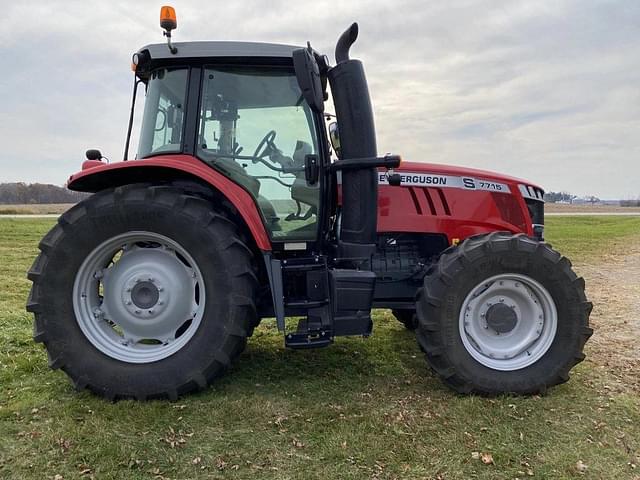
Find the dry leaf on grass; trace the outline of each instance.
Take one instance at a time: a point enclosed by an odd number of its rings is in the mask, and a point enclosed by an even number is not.
[[[578,473],[582,475],[585,473],[588,468],[588,466],[581,461],[583,460],[578,460],[576,463],[575,468],[577,472]]]
[[[481,454],[480,458],[483,464],[488,465],[494,464],[494,460],[491,454],[486,452]]]

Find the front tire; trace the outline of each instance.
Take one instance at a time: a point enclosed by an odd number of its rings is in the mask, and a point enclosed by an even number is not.
[[[28,274],[33,283],[27,307],[35,315],[34,339],[46,346],[50,367],[64,370],[78,390],[87,389],[108,399],[133,398],[141,400],[156,398],[176,399],[180,395],[203,388],[224,373],[245,347],[247,335],[257,321],[255,299],[257,283],[252,266],[252,252],[242,241],[234,224],[224,213],[213,210],[209,202],[172,187],[132,185],[101,192],[90,197],[61,216],[57,224],[40,242],[41,252]]]
[[[445,251],[425,279],[417,299],[418,330],[417,337],[428,363],[447,385],[461,393],[499,394],[504,393],[526,394],[543,393],[550,387],[567,381],[572,367],[584,359],[583,346],[592,333],[588,320],[592,305],[586,298],[583,279],[576,276],[569,261],[549,246],[523,235],[498,232],[469,238],[460,245]]]

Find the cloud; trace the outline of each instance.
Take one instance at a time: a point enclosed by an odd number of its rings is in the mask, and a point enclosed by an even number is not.
[[[354,19],[360,23],[361,36],[352,52],[365,62],[376,116],[380,152],[395,151],[410,160],[461,165],[500,171],[536,181],[551,190],[561,189],[608,198],[640,196],[640,136],[637,131],[640,120],[640,3],[619,1],[547,1],[533,2],[469,0],[450,2],[399,1],[303,2],[250,0],[235,2],[174,2],[178,15],[177,41],[209,39],[246,40],[303,44],[310,39],[315,48],[331,55],[338,35]],[[127,123],[132,81],[129,65],[131,53],[144,44],[163,41],[157,24],[160,2],[107,2],[70,1],[61,5],[39,0],[5,7],[4,29],[0,30],[0,56],[5,67],[0,75],[0,142],[0,181],[20,180],[62,183],[80,165],[85,148],[98,147],[113,160],[121,157]]]

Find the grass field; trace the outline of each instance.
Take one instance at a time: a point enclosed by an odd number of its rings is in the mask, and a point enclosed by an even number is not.
[[[45,351],[31,340],[31,316],[24,311],[29,284],[24,275],[36,254],[37,241],[51,227],[53,220],[0,219],[0,479],[60,479],[275,478],[493,479],[536,478],[640,479],[640,400],[636,391],[611,387],[606,369],[589,358],[575,369],[570,382],[553,389],[547,396],[486,398],[456,396],[428,371],[413,336],[385,311],[376,312],[374,335],[369,339],[339,339],[331,348],[314,351],[288,351],[271,320],[263,323],[230,373],[207,391],[172,403],[160,401],[145,403],[126,401],[111,404],[86,393],[75,393],[63,373],[48,370]],[[547,228],[549,241],[581,265],[596,265],[605,253],[640,242],[640,218],[589,217],[565,218],[549,218]]]

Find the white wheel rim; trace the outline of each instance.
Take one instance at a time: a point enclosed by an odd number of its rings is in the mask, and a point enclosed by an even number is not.
[[[99,245],[85,258],[76,275],[73,290],[73,305],[77,322],[84,335],[99,351],[112,358],[131,363],[149,363],[169,357],[184,347],[197,331],[204,313],[205,297],[204,281],[196,263],[186,250],[175,241],[157,233],[134,231],[113,237]]]
[[[547,353],[556,335],[558,319],[555,303],[549,292],[536,280],[522,274],[508,273],[494,276],[480,283],[470,290],[462,305],[459,317],[459,330],[462,341],[468,353],[481,364],[494,370],[507,371],[519,370],[535,363]]]

